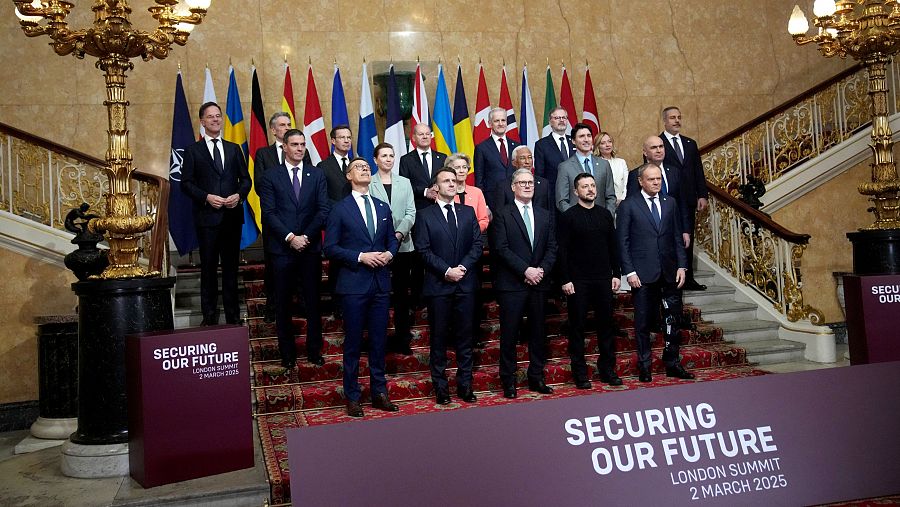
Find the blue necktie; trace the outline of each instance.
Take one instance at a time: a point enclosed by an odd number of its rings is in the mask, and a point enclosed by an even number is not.
[[[651,213],[654,219],[656,226],[659,227],[661,223],[661,216],[658,208],[656,202],[656,196],[654,196],[649,198],[651,203]]]
[[[375,236],[375,227],[372,207],[368,195],[362,195],[365,205],[367,227],[371,238],[374,240]]]
[[[672,140],[676,154],[677,157],[680,163],[684,163],[684,156],[679,142],[679,138],[677,137],[673,137]]]
[[[590,160],[589,158],[585,158],[584,161],[585,172],[592,175],[593,177],[593,172],[591,167]]]
[[[292,185],[294,194],[297,201],[299,201],[300,189],[301,185],[298,173],[299,173],[299,167],[293,167],[292,170],[293,170]]]

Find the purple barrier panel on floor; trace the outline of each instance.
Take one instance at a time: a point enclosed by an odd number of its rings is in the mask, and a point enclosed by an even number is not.
[[[129,460],[131,476],[145,488],[237,470],[254,466],[250,389],[247,377],[249,369],[248,328],[240,326],[214,326],[128,336],[126,342],[129,425]]]
[[[900,327],[898,327],[898,314],[900,314],[900,275],[869,275],[865,276],[848,275],[843,278],[851,364],[862,364],[887,361],[900,361]]]
[[[900,363],[895,362],[677,386],[350,423],[287,430],[293,505],[611,505],[809,505],[900,493]]]

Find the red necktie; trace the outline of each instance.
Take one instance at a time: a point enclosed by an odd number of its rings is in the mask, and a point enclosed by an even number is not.
[[[504,140],[504,138],[499,138],[499,149],[501,162],[506,166],[509,165],[509,161],[507,152]]]

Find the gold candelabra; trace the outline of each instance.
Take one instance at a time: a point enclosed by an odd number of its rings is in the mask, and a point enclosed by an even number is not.
[[[149,272],[138,264],[140,235],[152,229],[154,217],[137,215],[135,195],[131,189],[131,174],[134,170],[133,157],[128,145],[127,109],[129,102],[125,99],[126,73],[134,68],[131,59],[139,57],[146,61],[166,58],[173,43],[184,46],[194,25],[201,24],[211,0],[186,0],[186,7],[179,6],[179,0],[157,0],[148,10],[159,25],[152,32],[135,29],[130,20],[131,8],[126,0],[95,0],[91,8],[94,13],[94,22],[90,27],[71,30],[65,20],[75,4],[62,0],[13,0],[25,36],[32,37],[47,35],[52,40],[50,44],[59,56],[72,55],[81,60],[87,55],[97,58],[96,66],[105,73],[107,99],[104,103],[108,113],[108,148],[105,154],[107,164],[105,168],[110,184],[106,199],[106,216],[90,220],[89,230],[101,234],[108,233],[110,266],[99,276],[108,279],[159,276],[159,272]]]
[[[795,5],[788,24],[788,31],[799,46],[815,42],[825,57],[838,56],[845,59],[848,55],[864,64],[868,72],[871,103],[872,129],[870,146],[874,155],[871,180],[860,184],[857,190],[875,204],[870,210],[875,214],[875,222],[862,230],[895,229],[900,228],[900,180],[892,153],[892,132],[887,118],[888,91],[886,85],[886,69],[892,56],[900,50],[900,4],[893,0],[815,0],[813,10],[815,17],[814,23],[818,30],[814,35],[807,35],[809,24],[799,6]]]

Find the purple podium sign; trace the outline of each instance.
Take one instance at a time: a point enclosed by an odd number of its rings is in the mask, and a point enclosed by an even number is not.
[[[809,505],[900,493],[900,377],[900,362],[869,365],[684,385],[458,411],[288,430],[292,504],[297,505],[456,505],[479,506],[516,505],[717,505]]]
[[[254,466],[252,435],[251,403],[247,375],[249,368],[248,329],[240,326],[215,326],[127,336],[126,344],[129,432],[129,460],[131,476],[145,488],[237,470]]]
[[[886,361],[900,361],[900,328],[897,324],[900,313],[900,275],[848,275],[843,278],[851,364],[863,364]]]

